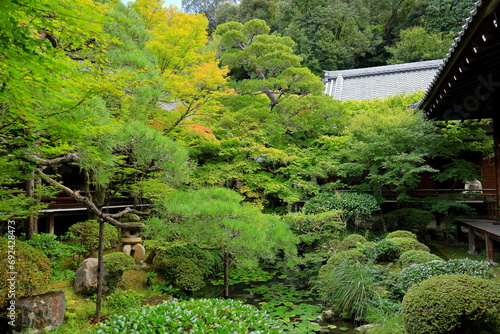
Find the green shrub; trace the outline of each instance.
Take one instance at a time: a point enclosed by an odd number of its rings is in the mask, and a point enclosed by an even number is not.
[[[408,208],[404,209],[401,209],[389,212],[396,217],[397,223],[397,228],[400,230],[422,231],[427,227],[434,217],[433,214],[427,211],[413,208]]]
[[[419,250],[423,251],[430,252],[430,251],[429,247],[422,243],[412,238],[392,238],[387,240],[395,241],[398,245],[398,252],[397,257],[398,257],[403,253],[410,250]]]
[[[374,261],[379,262],[389,262],[394,260],[398,258],[399,254],[399,245],[397,242],[390,239],[383,239],[373,243],[366,243],[357,248],[366,256],[366,257]]]
[[[0,237],[0,254],[3,254],[0,258],[0,286],[0,307],[9,300],[16,299],[20,297],[34,295],[44,293],[49,290],[49,282],[52,272],[49,259],[40,251],[22,241],[14,239],[9,239]],[[15,277],[15,282],[8,281],[11,277],[8,272],[16,272]],[[11,290],[11,282],[12,282],[15,289]]]
[[[305,204],[302,211],[307,214],[314,214],[334,210],[340,210],[342,220],[345,222],[354,220],[357,218],[365,217],[370,217],[372,213],[379,210],[380,208],[375,197],[369,194],[349,192],[324,192],[313,197],[308,201]]]
[[[403,299],[403,316],[406,330],[408,334],[423,334],[458,333],[462,334],[491,333],[500,333],[500,286],[488,280],[464,275],[441,275],[424,281],[411,287]]]
[[[417,235],[412,232],[405,230],[397,230],[387,234],[386,239],[397,238],[412,238],[416,240],[418,240]]]
[[[137,310],[133,310],[121,315],[115,315],[94,329],[94,333],[102,334],[111,333],[128,333],[132,334],[153,333],[225,333],[244,334],[251,333],[256,334],[260,333],[273,334],[281,333],[283,329],[279,321],[273,319],[263,311],[258,310],[255,306],[244,304],[239,300],[207,299],[192,299],[188,301],[169,302],[156,306],[147,306]]]
[[[109,253],[104,255],[103,258],[105,270],[112,272],[123,272],[132,268],[135,263],[133,258],[129,255],[122,252],[115,252]]]
[[[307,214],[299,212],[290,213],[281,217],[282,220],[286,222],[295,235],[299,236],[300,244],[300,249],[305,252],[312,251],[320,247],[330,248],[334,245],[328,241],[334,239],[335,239],[337,232],[345,229],[345,224],[340,220],[338,211],[328,211],[315,214]]]
[[[335,310],[340,316],[345,317],[359,319],[363,319],[366,309],[373,301],[379,289],[381,283],[384,279],[383,273],[380,267],[372,264],[350,263],[346,263],[342,265],[334,268],[336,269],[327,272],[315,282],[314,290],[318,291],[320,298],[326,303],[334,306]]]
[[[51,279],[57,281],[69,279],[74,277],[74,272],[68,269],[64,270],[62,268],[62,260],[69,257],[73,257],[76,255],[83,253],[84,249],[80,244],[72,244],[59,241],[57,236],[53,234],[43,233],[34,233],[31,240],[24,241],[28,244],[39,250],[47,256],[50,260],[53,271],[53,275]],[[64,239],[71,237],[71,232],[62,237]]]
[[[202,272],[204,277],[214,273],[220,271],[222,260],[220,251],[210,251],[204,250],[192,245],[180,245],[173,243],[153,242],[151,246],[157,249],[155,259],[158,261],[175,257],[182,257],[187,258],[195,263]]]
[[[438,256],[425,251],[419,250],[411,250],[402,253],[398,261],[398,262],[403,269],[411,265],[416,264],[426,263],[430,261],[439,260],[443,260]]]
[[[104,266],[105,271],[107,272],[105,276],[105,287],[103,291],[107,294],[113,292],[118,284],[121,280],[124,272],[129,269],[132,268],[135,263],[134,259],[130,255],[120,252],[113,252],[115,253],[110,253],[103,256]]]
[[[402,316],[402,310],[401,303],[402,302],[384,298],[380,298],[368,307],[366,313],[365,321],[371,324],[377,324],[372,328],[368,329],[367,334],[405,334],[404,324]]]
[[[356,248],[358,244],[362,244],[362,243],[366,242],[366,238],[364,236],[357,234],[351,234],[343,239],[339,246],[339,251],[343,251]]]
[[[434,276],[449,274],[456,274],[454,275],[464,274],[481,278],[492,278],[495,276],[488,262],[477,261],[468,259],[453,259],[455,260],[441,261],[433,261],[421,264],[413,265],[402,270],[391,289],[392,292],[397,296],[403,296],[413,284],[419,283]]]
[[[142,306],[142,301],[145,296],[136,291],[131,289],[126,290],[117,290],[108,296],[107,296],[105,301],[104,306],[110,309],[112,313],[116,313],[126,311],[131,309],[138,308]]]
[[[321,278],[328,274],[329,271],[336,270],[337,266],[347,263],[351,264],[357,262],[365,262],[366,259],[364,254],[359,251],[354,249],[350,249],[350,250],[334,253],[328,260],[326,264],[321,267],[319,273],[319,277]]]
[[[183,257],[174,257],[169,259],[155,260],[154,264],[157,269],[166,279],[171,281],[174,285],[183,290],[192,291],[196,291],[202,288],[205,284],[203,280],[203,272],[194,262],[187,258]]]
[[[99,238],[99,223],[95,220],[87,220],[87,221],[74,224],[68,230],[76,236],[76,237],[81,238],[81,241],[86,251],[85,256],[90,256],[98,250]],[[118,231],[117,231],[116,227],[104,222],[104,249],[111,249],[117,246],[119,239]]]
[[[350,250],[339,252],[334,254],[328,259],[327,264],[335,266],[342,264],[344,262],[351,262],[349,263],[358,262],[364,262],[365,260],[365,255],[359,251],[355,249],[348,249]]]

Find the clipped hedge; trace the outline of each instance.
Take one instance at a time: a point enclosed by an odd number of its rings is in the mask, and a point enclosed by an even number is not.
[[[397,278],[391,290],[395,295],[403,296],[412,285],[419,283],[429,278],[441,275],[452,274],[459,275],[464,274],[480,278],[493,278],[495,276],[488,262],[477,261],[468,259],[453,259],[455,260],[441,261],[433,261],[421,264],[413,265],[403,269]]]
[[[402,253],[398,261],[398,262],[402,268],[411,266],[409,265],[426,263],[432,261],[438,261],[442,260],[438,255],[433,254],[426,251],[418,250],[412,250]]]
[[[392,238],[388,240],[395,241],[398,245],[398,257],[403,253],[412,250],[419,250],[427,252],[431,252],[430,251],[429,247],[422,243],[412,238]]]
[[[358,244],[362,244],[366,242],[366,238],[364,236],[357,234],[351,234],[343,239],[338,248],[339,251],[343,251],[356,248]]]
[[[259,310],[254,306],[245,304],[238,300],[208,299],[192,299],[187,301],[175,302],[169,302],[156,306],[148,306],[119,315],[114,315],[92,331],[99,334],[118,333],[140,334],[145,333],[213,333],[256,334],[261,333],[272,334],[283,333],[283,328],[279,321],[273,319],[263,311]]]
[[[158,261],[164,260],[175,257],[182,257],[187,258],[195,263],[202,272],[205,277],[214,272],[221,270],[222,256],[220,251],[210,250],[212,251],[203,250],[195,246],[186,244],[182,245],[177,245],[179,244],[164,242],[166,243],[153,242],[149,250],[156,249],[157,256],[154,258]],[[148,246],[151,244],[147,242]]]
[[[69,231],[81,239],[81,243],[82,243],[87,253],[84,255],[90,256],[98,250],[99,240],[99,223],[95,220],[88,220],[86,221],[77,223],[73,225],[69,228]],[[111,249],[117,246],[119,240],[119,236],[117,228],[108,223],[104,223],[104,249]]]
[[[327,263],[320,268],[319,275],[320,279],[324,277],[331,271],[335,269],[338,265],[350,264],[358,262],[362,263],[366,261],[366,257],[363,253],[359,251],[354,249],[349,250],[335,253],[328,259]]]
[[[441,275],[424,281],[411,287],[405,296],[402,305],[405,328],[408,334],[425,334],[456,333],[465,334],[488,333],[500,333],[500,285],[486,279],[478,278],[467,275]]]
[[[410,231],[404,230],[397,230],[387,234],[386,239],[399,238],[411,238],[417,240],[417,235]]]
[[[394,260],[398,258],[400,253],[399,250],[399,245],[397,242],[390,239],[383,239],[373,243],[366,243],[359,246],[358,249],[368,258],[373,260],[377,262],[389,262]]]
[[[7,301],[21,297],[45,293],[49,290],[49,282],[52,272],[49,259],[40,251],[31,246],[26,243],[16,239],[9,239],[0,237],[0,252],[2,255],[0,258],[0,284],[0,306],[4,306]],[[11,277],[8,272],[16,272],[14,277],[15,281],[8,281]]]
[[[103,257],[104,264],[104,268],[106,272],[105,279],[105,288],[104,290],[105,294],[109,294],[113,292],[116,288],[118,284],[122,279],[124,271],[132,268],[135,263],[134,259],[130,255],[120,252],[112,252],[114,253],[105,254]]]
[[[178,256],[180,257],[173,257],[169,259],[155,260],[154,264],[156,268],[166,279],[171,281],[175,286],[183,290],[192,291],[196,291],[205,286],[203,278],[204,277],[203,272],[194,262],[187,258]]]

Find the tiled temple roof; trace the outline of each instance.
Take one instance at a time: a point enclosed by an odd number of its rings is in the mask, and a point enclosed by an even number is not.
[[[403,93],[413,93],[420,90],[426,90],[435,76],[443,61],[441,60],[433,60],[420,62],[374,67],[358,69],[332,71],[325,71],[325,76],[323,80],[325,84],[325,93],[331,96],[335,99],[344,101],[349,100],[357,100],[383,98]]]

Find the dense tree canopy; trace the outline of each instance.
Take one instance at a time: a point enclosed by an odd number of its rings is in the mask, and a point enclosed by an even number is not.
[[[2,174],[0,190],[2,211],[13,212],[23,217],[35,214],[40,209],[43,184],[65,190],[97,210],[126,189],[138,197],[157,198],[177,187],[223,186],[237,190],[248,202],[271,211],[285,212],[297,201],[316,194],[326,188],[353,187],[378,192],[382,189],[393,189],[403,198],[417,182],[422,172],[439,169],[437,178],[462,180],[471,163],[462,158],[463,150],[449,150],[454,143],[471,134],[457,123],[435,129],[419,115],[402,106],[418,100],[418,96],[398,97],[382,101],[355,103],[334,101],[323,93],[323,85],[316,73],[328,69],[439,58],[446,50],[448,32],[458,28],[456,17],[465,15],[467,6],[453,2],[371,1],[287,0],[276,2],[250,0],[238,2],[197,1],[185,2],[190,12],[203,13],[205,7],[218,8],[219,19],[212,22],[202,14],[186,14],[173,7],[164,7],[161,0],[138,0],[128,5],[112,1],[78,0],[79,6],[68,6],[63,0],[23,1],[22,8],[11,0],[0,3],[0,86],[0,142]],[[85,178],[84,196],[58,182],[55,176],[59,165],[67,163],[77,167]],[[471,151],[487,155],[491,147],[482,143]],[[426,163],[430,157],[446,161],[442,167]],[[11,191],[23,189],[25,180],[31,184],[29,193]],[[435,149],[426,143],[440,143]]]

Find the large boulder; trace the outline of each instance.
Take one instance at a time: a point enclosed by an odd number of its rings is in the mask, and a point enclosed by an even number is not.
[[[82,263],[76,272],[76,275],[74,281],[74,288],[77,293],[92,295],[97,292],[98,272],[98,258],[86,258]]]
[[[63,322],[66,310],[66,303],[64,291],[55,291],[39,295],[19,298],[15,303],[16,315],[13,327],[11,322],[9,322],[9,330],[15,332],[44,333],[47,331],[51,331],[59,327]]]

